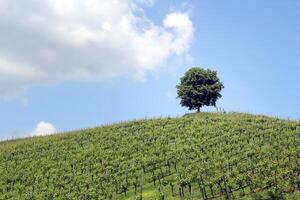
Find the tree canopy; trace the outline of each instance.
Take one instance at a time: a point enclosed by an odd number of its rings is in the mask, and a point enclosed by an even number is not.
[[[217,72],[213,70],[207,69],[203,69],[198,67],[194,67],[189,69],[180,80],[180,82],[177,86],[177,92],[178,96],[181,100],[180,102],[182,106],[188,107],[190,111],[196,108],[199,113],[201,107],[206,106],[215,106],[218,98],[221,98],[221,91],[224,87],[222,83],[217,76]]]

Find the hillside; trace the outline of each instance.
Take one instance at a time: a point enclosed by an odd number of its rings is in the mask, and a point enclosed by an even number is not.
[[[201,113],[174,118],[153,119],[127,122],[68,133],[50,136],[16,140],[0,143],[0,199],[125,199],[228,199],[273,199],[296,199],[300,199],[300,122],[283,120],[269,117],[235,113],[222,114],[212,113]]]

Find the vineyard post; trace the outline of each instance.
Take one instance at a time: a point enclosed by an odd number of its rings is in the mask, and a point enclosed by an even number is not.
[[[143,191],[144,177],[144,170],[142,170],[142,176],[141,185],[140,198],[142,200],[143,198],[142,197]]]

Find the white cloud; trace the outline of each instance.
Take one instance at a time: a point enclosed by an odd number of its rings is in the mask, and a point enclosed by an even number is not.
[[[90,80],[124,76],[140,79],[146,71],[158,69],[172,54],[179,55],[187,54],[193,35],[193,25],[187,13],[177,12],[166,13],[166,16],[161,25],[156,25],[144,14],[143,7],[152,5],[155,1],[151,0],[48,0],[41,1],[37,0],[21,1],[17,0],[0,0],[0,92],[0,96],[11,95],[25,90],[33,85],[46,84],[62,81],[73,80]]]
[[[56,131],[55,127],[50,123],[42,121],[38,123],[36,128],[28,135],[33,136],[43,136],[47,135],[54,134]]]
[[[174,12],[167,14],[167,15],[163,22],[163,23],[165,27],[173,28],[176,34],[172,36],[174,37],[174,39],[172,44],[172,48],[175,52],[179,54],[188,50],[190,45],[190,41],[193,35],[194,28],[192,23],[190,20],[188,15],[183,13]]]

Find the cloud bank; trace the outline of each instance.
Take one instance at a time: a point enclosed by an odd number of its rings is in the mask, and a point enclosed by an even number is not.
[[[47,135],[54,134],[56,131],[55,127],[50,123],[42,121],[38,123],[36,128],[28,135],[31,136],[43,136]]]
[[[156,69],[172,55],[182,55],[188,52],[193,35],[194,28],[188,13],[176,12],[168,12],[160,25],[154,24],[145,14],[143,7],[151,5],[154,1],[148,0],[59,0],[28,0],[24,1],[14,0],[0,0],[0,96],[10,96],[21,92],[32,86],[71,80],[92,80],[122,76],[137,78],[142,78],[145,72]]]

